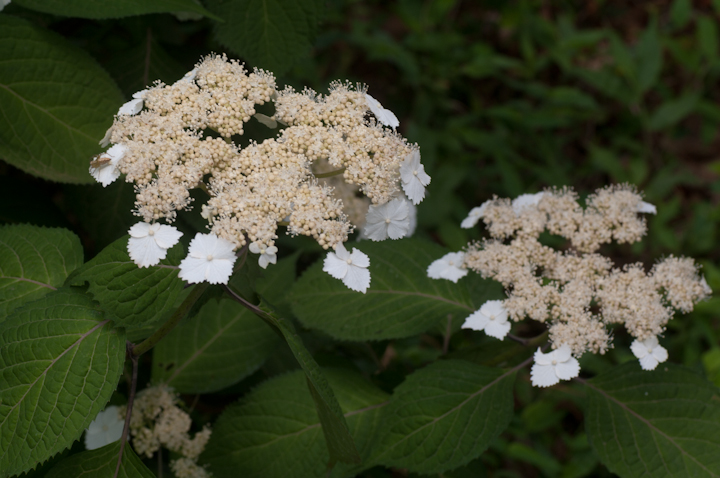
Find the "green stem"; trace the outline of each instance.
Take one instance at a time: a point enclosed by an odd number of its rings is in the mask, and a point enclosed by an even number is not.
[[[346,169],[345,167],[340,168],[340,169],[323,173],[314,173],[315,178],[325,178],[334,176],[342,174]]]
[[[133,347],[132,352],[136,357],[150,350],[166,335],[173,330],[178,323],[182,320],[196,302],[210,285],[204,282],[196,285],[190,293],[169,319],[149,337],[139,344]]]

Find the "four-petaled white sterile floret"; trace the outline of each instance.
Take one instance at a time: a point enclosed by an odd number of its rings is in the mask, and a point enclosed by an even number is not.
[[[188,255],[180,264],[179,277],[189,283],[209,282],[211,284],[226,284],[232,274],[233,266],[237,258],[234,252],[234,244],[213,234],[205,234],[197,233],[190,243]]]
[[[157,265],[161,260],[166,258],[167,250],[175,245],[183,234],[174,227],[157,223],[151,223],[141,222],[132,226],[128,232],[131,237],[129,238],[127,248],[130,257],[136,265],[142,268]]]
[[[668,357],[668,353],[666,349],[660,345],[656,336],[652,336],[642,340],[636,339],[630,346],[632,352],[639,360],[642,370],[654,370],[658,364],[666,361]]]
[[[418,150],[413,150],[404,160],[400,168],[400,172],[403,190],[407,196],[413,203],[417,205],[424,199],[425,193],[425,187],[429,184],[431,180],[430,176],[425,173],[424,167],[420,162],[420,154]]]
[[[557,384],[561,380],[569,380],[579,376],[580,369],[579,362],[572,356],[572,352],[569,346],[563,344],[555,350],[549,353],[545,354],[538,348],[534,355],[534,363],[531,369],[531,380],[533,385],[539,387],[547,387]]]
[[[250,252],[261,255],[258,259],[258,262],[261,268],[266,269],[269,263],[276,264],[277,260],[277,256],[276,256],[278,249],[274,246],[267,246],[260,244],[256,243],[252,243],[249,247]]]
[[[491,300],[484,303],[481,308],[467,317],[462,327],[464,329],[470,329],[478,331],[484,330],[487,335],[501,340],[510,332],[511,325],[508,319],[508,312],[501,300]]]
[[[112,183],[119,177],[121,173],[117,166],[119,162],[124,156],[127,150],[125,146],[121,144],[117,144],[109,148],[106,152],[99,155],[90,165],[89,171],[94,179],[105,187]]]
[[[374,241],[382,241],[388,238],[395,240],[404,237],[408,234],[410,225],[410,204],[405,199],[394,199],[380,206],[370,205],[366,216],[366,220],[364,228],[364,236]]]
[[[121,438],[125,420],[125,417],[121,415],[119,407],[112,405],[98,413],[96,417],[90,424],[85,433],[85,445],[88,450],[92,450],[100,448]]]
[[[329,252],[324,261],[323,270],[333,277],[342,280],[345,285],[352,290],[365,293],[370,284],[371,277],[368,269],[370,261],[367,255],[355,248],[351,253],[346,250],[343,244],[338,244],[334,252]]]
[[[427,270],[427,274],[429,278],[438,279],[445,279],[450,280],[455,283],[461,278],[468,274],[468,270],[464,266],[465,253],[461,252],[447,253],[446,255],[430,264]]]

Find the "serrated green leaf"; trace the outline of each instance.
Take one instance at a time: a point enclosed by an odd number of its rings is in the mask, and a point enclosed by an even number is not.
[[[101,448],[83,452],[70,456],[59,463],[44,477],[49,478],[113,478],[116,469],[120,447],[120,441],[116,441]],[[125,445],[117,478],[155,478],[154,474],[145,466],[129,444]]]
[[[207,0],[207,8],[218,16],[225,19],[225,23],[216,25],[216,34],[218,41],[255,66],[268,69],[279,75],[285,72],[301,57],[306,55],[310,49],[317,26],[325,11],[325,4],[318,0],[252,0],[246,1],[224,0]]]
[[[178,278],[178,265],[184,256],[183,247],[179,244],[168,250],[167,258],[161,261],[159,265],[145,268],[138,267],[130,258],[127,251],[128,236],[124,236],[108,246],[94,258],[85,264],[68,278],[68,284],[78,286],[88,283],[88,290],[117,325],[124,327],[130,330],[147,325],[160,319],[167,310],[172,307],[185,282]]]
[[[111,18],[117,18],[154,13],[179,12],[194,12],[211,18],[218,19],[199,4],[191,0],[114,0],[110,2],[98,2],[94,0],[14,0],[13,2],[26,8],[46,13],[63,16],[98,19]]]
[[[259,386],[240,402],[227,408],[217,421],[203,457],[217,476],[308,477],[326,477],[326,464],[329,458],[312,398],[306,386],[304,374],[298,371],[268,380]],[[324,369],[325,374],[336,393],[351,432],[355,439],[362,455],[366,457],[373,445],[372,438],[375,431],[383,423],[379,421],[379,412],[386,403],[388,395],[369,383],[354,371],[336,369]],[[330,476],[354,476],[359,468],[352,470],[345,466],[338,466]]]
[[[661,364],[655,371],[643,371],[635,361],[617,367],[588,381],[585,420],[585,425],[593,448],[608,469],[624,478],[637,477],[688,477],[699,478],[720,476],[720,405],[718,401],[718,389],[692,370],[672,364]]]
[[[177,327],[154,347],[152,377],[153,383],[163,382],[171,386],[179,393],[207,393],[219,390],[238,382],[258,369],[280,342],[279,338],[264,322],[243,306],[229,299],[219,301],[211,300],[205,304],[197,315]]]
[[[52,32],[39,28],[27,21],[8,15],[0,15],[0,155],[8,162],[28,173],[55,181],[74,183],[89,183],[93,181],[88,171],[91,157],[102,150],[98,143],[112,122],[113,116],[123,101],[122,95],[109,75],[87,54]]]
[[[160,80],[166,84],[171,84],[182,78],[187,71],[181,64],[168,54],[160,44],[156,41],[154,36],[150,36],[150,41],[144,41],[130,49],[122,55],[117,55],[109,59],[104,65],[117,82],[125,95],[129,97],[134,93],[145,88],[156,80]]]
[[[375,452],[369,460],[374,463],[401,468],[420,473],[440,473],[463,465],[478,457],[509,424],[513,413],[513,388],[515,371],[504,372],[498,369],[485,367],[459,360],[443,360],[431,364],[407,377],[405,381],[395,389],[388,406],[384,407],[381,418],[383,427],[376,439]]]
[[[8,476],[26,471],[64,449],[79,437],[98,413],[105,407],[117,385],[122,369],[125,356],[125,335],[122,329],[114,329],[111,322],[86,294],[70,289],[59,289],[14,311],[0,326],[0,405],[0,476]]]
[[[25,303],[39,298],[61,286],[69,274],[83,263],[83,249],[77,236],[66,229],[53,229],[27,225],[11,225],[0,227],[0,322],[15,308]]]
[[[297,282],[291,292],[291,299],[296,317],[307,327],[318,329],[338,339],[357,341],[376,340],[405,337],[428,331],[441,322],[444,324],[450,314],[455,318],[464,318],[474,310],[466,284],[462,279],[456,284],[446,280],[435,280],[427,277],[427,267],[435,260],[443,256],[447,251],[435,244],[415,239],[405,239],[378,243],[364,242],[356,246],[370,257],[371,284],[365,295],[348,289],[342,282],[322,271],[322,259],[308,269]]]

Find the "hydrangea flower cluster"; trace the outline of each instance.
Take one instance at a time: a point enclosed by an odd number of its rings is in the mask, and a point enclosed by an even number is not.
[[[180,455],[180,457],[171,461],[169,465],[177,478],[200,478],[209,477],[210,473],[196,462],[204,449],[211,435],[211,429],[206,426],[191,439],[189,433],[192,422],[190,416],[177,405],[177,398],[170,388],[164,385],[147,388],[138,394],[133,405],[130,422],[130,431],[133,447],[139,455],[144,455],[149,458],[162,447]],[[127,413],[124,406],[120,413]]]
[[[655,264],[648,273],[640,262],[615,268],[611,260],[597,252],[601,245],[615,240],[619,243],[632,243],[640,240],[646,232],[646,222],[642,214],[656,212],[655,206],[643,201],[641,195],[630,185],[614,185],[598,190],[587,198],[584,209],[579,203],[577,193],[568,188],[546,190],[536,194],[525,194],[513,200],[495,198],[472,210],[461,226],[467,228],[474,227],[482,218],[491,237],[483,241],[469,244],[464,252],[450,253],[428,267],[428,277],[456,281],[472,270],[501,283],[506,289],[507,298],[502,301],[489,301],[467,319],[463,327],[485,331],[488,335],[501,339],[510,331],[511,323],[527,318],[548,324],[552,352],[545,354],[538,350],[532,372],[533,385],[548,386],[579,375],[579,367],[576,358],[587,352],[603,354],[611,345],[610,326],[621,323],[636,340],[631,347],[643,369],[651,370],[668,357],[657,338],[676,311],[687,313],[712,292],[691,258],[669,256]],[[544,231],[567,238],[570,248],[559,251],[540,243],[539,236]]]
[[[263,268],[276,262],[278,227],[286,227],[287,234],[312,236],[324,249],[337,249],[357,227],[365,223],[365,237],[376,241],[403,237],[410,232],[414,206],[423,200],[430,179],[423,167],[417,145],[411,144],[394,131],[400,121],[366,92],[364,87],[334,81],[325,96],[308,89],[298,93],[290,87],[278,91],[273,74],[257,69],[249,74],[241,64],[213,54],[202,60],[197,67],[171,86],[160,83],[133,95],[133,99],[121,107],[102,144],[111,148],[90,163],[90,174],[105,187],[122,175],[136,186],[135,214],[144,220],[131,228],[128,250],[132,259],[142,268],[157,264],[181,236],[174,227],[156,221],[174,222],[177,212],[191,208],[190,189],[199,188],[210,194],[207,203],[202,205],[202,216],[207,220],[212,240],[198,236],[192,242],[188,257],[181,265],[181,277],[191,282],[227,283],[233,267],[227,253],[247,245]],[[271,129],[283,124],[274,137],[241,147],[236,141],[252,117]],[[275,103],[275,114],[270,117],[256,112],[256,108],[269,102]],[[365,282],[350,287],[359,290],[369,287],[369,273]],[[349,213],[357,218],[354,225],[349,219]],[[368,199],[357,202],[358,194]]]

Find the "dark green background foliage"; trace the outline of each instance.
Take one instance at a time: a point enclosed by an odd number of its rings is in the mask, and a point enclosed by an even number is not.
[[[618,329],[608,355],[582,357],[583,382],[565,382],[547,390],[530,387],[527,369],[517,366],[535,350],[459,329],[462,319],[486,300],[502,298],[502,289],[471,274],[456,284],[426,279],[423,271],[433,259],[483,236],[480,228],[465,230],[458,226],[471,208],[494,196],[512,197],[554,186],[572,186],[583,196],[609,183],[634,183],[658,209],[643,243],[604,248],[618,265],[675,254],[697,257],[712,289],[720,290],[720,252],[717,243],[720,220],[720,0],[465,1],[217,0],[117,0],[109,3],[86,0],[15,0],[0,15],[0,366],[0,476],[26,471],[32,462],[50,460],[29,476],[68,476],[79,471],[111,477],[118,451],[114,445],[89,453],[72,444],[105,402],[126,403],[125,379],[110,399],[121,370],[125,333],[134,342],[150,335],[188,295],[174,268],[136,269],[125,253],[126,229],[134,223],[132,186],[118,182],[104,189],[88,175],[88,164],[119,105],[154,81],[175,82],[204,55],[216,51],[277,73],[279,85],[310,86],[323,93],[334,78],[360,82],[400,119],[400,133],[419,146],[432,182],[420,207],[416,238],[398,243],[359,243],[372,260],[373,285],[366,296],[355,294],[320,270],[321,249],[309,241],[279,239],[280,262],[262,272],[251,260],[231,281],[231,288],[273,315],[262,320],[212,288],[165,341],[140,360],[140,385],[166,380],[180,392],[197,428],[212,422],[215,432],[201,461],[212,466],[217,476],[325,476],[327,462],[339,461],[331,476],[395,477],[423,475],[459,477],[719,476],[720,299],[714,298],[670,322],[663,341],[674,363],[641,373],[628,347],[632,339]],[[24,439],[10,442],[14,417],[31,414],[45,399],[75,393],[90,405],[43,411],[21,429]],[[120,476],[151,476],[168,463],[126,452]],[[185,244],[204,225],[196,210],[177,219]],[[49,343],[44,352],[19,353],[18,339]],[[537,324],[517,324],[512,333],[532,338],[544,332]],[[69,369],[76,379],[57,389],[39,378],[60,376]],[[81,351],[98,344],[112,352],[92,361]],[[185,254],[179,244],[162,264],[175,267]],[[71,336],[94,332],[78,343]]]

